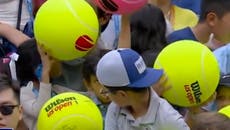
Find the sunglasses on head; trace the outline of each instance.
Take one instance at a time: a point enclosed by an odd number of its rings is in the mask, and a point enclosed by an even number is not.
[[[5,116],[10,115],[13,113],[14,108],[20,106],[18,105],[3,105],[1,106],[0,107],[0,112],[3,113],[1,114]]]

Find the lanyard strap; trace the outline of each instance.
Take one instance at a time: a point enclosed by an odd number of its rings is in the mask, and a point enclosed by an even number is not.
[[[19,0],[18,12],[17,21],[16,27],[19,31],[20,30],[21,18],[22,8],[23,0]]]
[[[118,44],[120,29],[120,20],[119,15],[113,15],[113,17],[112,17],[114,21],[115,35],[115,39],[113,44],[113,48],[116,49]]]

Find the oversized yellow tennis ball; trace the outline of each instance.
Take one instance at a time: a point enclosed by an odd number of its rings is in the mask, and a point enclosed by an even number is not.
[[[34,25],[34,31],[36,40],[41,44],[43,44],[47,52],[51,55],[56,58],[60,60],[72,60],[81,57],[85,56],[94,46],[96,42],[99,32],[99,24],[96,13],[92,7],[84,0],[48,0],[40,7],[36,15]]]
[[[218,112],[223,114],[229,117],[230,119],[230,105],[227,106],[219,110]]]
[[[162,95],[171,103],[180,106],[194,106],[202,103],[208,99],[215,91],[218,84],[219,80],[220,73],[217,60],[211,51],[207,47],[200,43],[195,41],[187,40],[181,40],[183,41],[178,41],[171,44],[165,47],[159,54],[154,64],[154,68],[158,68],[164,69],[166,76],[168,76],[168,85],[171,85],[171,88]]]
[[[37,129],[40,130],[103,130],[103,121],[102,116],[98,108],[94,102],[87,97],[83,95],[76,93],[70,92],[66,92],[68,93],[63,93],[55,96],[49,100],[45,103],[40,111],[38,118],[37,125]]]

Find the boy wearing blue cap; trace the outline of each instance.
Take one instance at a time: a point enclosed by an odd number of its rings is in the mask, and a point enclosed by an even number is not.
[[[107,88],[101,92],[108,95],[113,102],[109,105],[105,120],[105,130],[188,130],[190,129],[185,122],[181,115],[165,100],[161,98],[155,93],[151,87],[159,82],[163,74],[163,70],[158,70],[151,68],[147,68],[141,56],[136,52],[130,49],[122,49],[118,50],[114,50],[109,52],[102,57],[98,63],[97,67],[96,72],[97,77],[100,83],[104,85]]]

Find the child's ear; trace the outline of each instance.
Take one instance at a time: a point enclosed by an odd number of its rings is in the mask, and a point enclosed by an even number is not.
[[[206,17],[206,22],[207,20],[208,25],[212,27],[216,25],[219,18],[218,17],[215,13],[211,12],[209,13],[208,13]]]
[[[23,109],[21,105],[20,105],[18,109],[19,109],[19,120],[22,120],[23,113]]]
[[[126,92],[122,90],[118,90],[117,93],[120,97],[127,97],[127,93]]]
[[[83,83],[85,87],[86,87],[88,91],[92,91],[92,89],[90,85],[90,81],[89,83],[86,79],[83,79]]]

